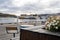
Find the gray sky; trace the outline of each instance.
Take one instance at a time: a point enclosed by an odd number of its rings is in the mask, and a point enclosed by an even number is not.
[[[22,14],[26,14],[24,13],[28,14],[32,14],[33,12],[33,14],[37,13],[38,14],[39,13],[40,14],[53,13],[59,13],[60,11],[60,0],[0,0],[0,12],[13,14],[18,14],[16,15]]]

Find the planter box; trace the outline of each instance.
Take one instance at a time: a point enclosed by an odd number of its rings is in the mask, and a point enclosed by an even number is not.
[[[21,32],[20,38],[21,36],[20,40],[60,40],[60,36],[57,36],[60,34],[51,34],[53,33],[49,34],[48,35],[48,31],[47,34],[42,32],[43,31],[39,32],[31,31],[23,29],[22,28],[20,32]]]

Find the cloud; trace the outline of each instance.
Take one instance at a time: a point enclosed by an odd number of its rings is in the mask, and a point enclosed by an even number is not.
[[[3,12],[7,12],[10,13],[8,12],[13,13],[15,12],[16,13],[23,12],[21,13],[25,12],[26,14],[26,12],[39,13],[56,13],[60,12],[60,0],[0,0],[0,11]]]
[[[12,0],[12,5],[18,7],[24,6],[26,4],[30,4],[35,3],[39,0]]]
[[[60,8],[60,0],[56,0],[52,2],[51,1],[50,7]]]

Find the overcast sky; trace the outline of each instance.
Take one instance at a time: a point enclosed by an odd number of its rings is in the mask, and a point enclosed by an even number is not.
[[[13,14],[17,14],[17,15],[25,13],[27,14],[28,13],[34,13],[35,15],[35,13],[39,14],[37,13],[41,14],[52,13],[59,13],[60,11],[60,0],[0,0],[0,12]]]

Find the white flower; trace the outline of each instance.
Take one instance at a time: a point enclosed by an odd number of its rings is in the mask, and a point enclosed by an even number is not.
[[[54,22],[51,22],[52,25]]]
[[[56,22],[59,23],[59,21]]]
[[[47,26],[50,27],[49,23]]]
[[[51,24],[54,25],[56,24]]]
[[[49,24],[49,22],[44,23],[47,24]]]
[[[57,29],[58,29],[58,27],[54,27]]]
[[[56,22],[59,23],[59,21]]]
[[[56,26],[58,23],[55,23]]]
[[[56,22],[56,20],[52,20],[55,22]]]
[[[56,22],[56,20],[53,20],[53,22]]]

